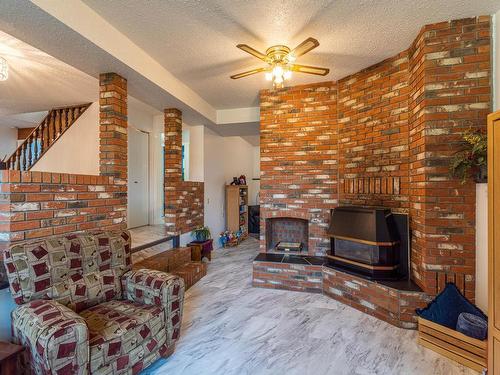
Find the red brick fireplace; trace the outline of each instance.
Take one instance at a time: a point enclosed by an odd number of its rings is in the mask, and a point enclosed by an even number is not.
[[[411,280],[430,296],[439,292],[448,281],[455,282],[468,298],[474,299],[475,268],[475,188],[472,182],[463,185],[449,175],[449,159],[461,147],[459,133],[469,128],[485,128],[491,102],[490,31],[490,17],[486,16],[424,26],[410,47],[397,55],[336,82],[325,82],[276,90],[262,90],[261,96],[261,252],[267,252],[266,221],[278,217],[292,217],[309,220],[308,255],[326,255],[331,241],[327,233],[330,209],[340,205],[381,206],[409,215],[411,236]],[[330,274],[328,279],[335,284],[335,277]]]

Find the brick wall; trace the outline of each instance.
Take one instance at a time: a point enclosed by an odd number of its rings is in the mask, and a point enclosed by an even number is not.
[[[261,147],[261,189],[260,193],[261,219],[273,217],[291,217],[309,220],[309,254],[323,254],[329,246],[329,241],[325,234],[328,224],[329,209],[337,205],[337,115],[337,88],[335,83],[327,82],[318,84],[299,86],[274,91],[262,90],[260,99]],[[261,220],[261,233],[265,233],[265,220]],[[265,238],[261,239],[261,249],[265,251]]]
[[[169,235],[177,235],[189,232],[198,227],[203,226],[204,222],[204,184],[201,182],[184,181],[182,175],[182,112],[173,108],[164,110],[165,148],[165,176],[164,180],[165,198],[165,221]]]
[[[100,124],[100,176],[79,175],[42,172],[0,171],[0,284],[5,280],[3,270],[3,252],[11,243],[95,228],[116,229],[126,228],[127,199],[127,80],[114,73],[100,74],[100,94],[99,98],[100,112],[99,120]]]
[[[413,329],[417,329],[417,317],[414,309],[425,307],[430,301],[429,296],[425,293],[413,291],[405,291],[392,288],[385,285],[367,280],[323,266],[323,293],[334,299],[401,328]]]
[[[425,287],[422,281],[423,269],[424,265],[422,255],[426,248],[425,225],[425,188],[425,138],[423,137],[425,125],[424,116],[424,66],[425,61],[423,29],[413,43],[409,50],[409,82],[410,86],[409,109],[409,167],[410,189],[409,193],[410,203],[410,211],[411,247],[410,262],[412,279],[422,287]]]
[[[401,212],[407,212],[409,183],[408,166],[408,55],[406,51],[396,56],[339,81],[338,107],[339,149],[339,177],[340,181],[339,202],[343,205],[357,205],[390,207]]]
[[[479,17],[425,26],[408,50],[337,82],[326,82],[277,90],[262,90],[261,96],[261,250],[265,251],[265,219],[271,217],[296,217],[309,219],[309,254],[322,255],[329,248],[329,239],[326,233],[329,210],[339,204],[382,205],[410,215],[412,234],[411,270],[413,279],[427,292],[435,293],[444,286],[445,281],[453,281],[472,299],[474,291],[475,246],[475,191],[473,182],[464,185],[449,176],[449,159],[461,147],[458,133],[470,127],[484,128],[491,101],[490,82],[490,17]]]
[[[0,171],[0,255],[3,259],[3,253],[11,243],[95,228],[122,229],[126,227],[126,203],[124,204],[121,193],[121,185],[115,184],[114,177],[104,176],[72,175],[66,174],[38,172]],[[3,271],[3,266],[0,266],[0,275]]]
[[[253,263],[253,276],[252,285],[256,287],[261,287],[275,289],[281,289],[304,292],[319,293],[323,292],[323,266],[293,264],[287,263],[263,262],[259,261]]]

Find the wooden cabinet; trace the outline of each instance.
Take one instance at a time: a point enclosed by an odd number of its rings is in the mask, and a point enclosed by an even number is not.
[[[18,357],[21,353],[24,350],[22,346],[6,342],[0,342],[0,374],[11,374],[22,373],[18,367]]]
[[[227,230],[235,232],[242,229],[245,235],[248,234],[248,185],[226,185],[226,226]]]
[[[488,283],[489,293],[488,314],[489,318],[488,367],[490,375],[500,375],[500,111],[492,114],[488,117],[488,241],[489,245],[488,266]]]

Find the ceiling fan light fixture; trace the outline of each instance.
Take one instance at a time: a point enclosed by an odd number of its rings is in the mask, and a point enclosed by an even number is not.
[[[251,70],[236,74],[231,76],[232,79],[237,79],[249,76],[257,73],[264,72],[266,80],[272,81],[274,88],[283,88],[285,80],[291,79],[292,75],[292,71],[302,73],[324,76],[329,73],[329,69],[313,66],[300,65],[294,63],[297,58],[307,53],[313,49],[319,46],[319,42],[315,38],[308,38],[292,50],[288,46],[282,45],[277,45],[269,47],[264,54],[245,44],[238,44],[237,47],[268,64],[268,66]]]
[[[284,72],[283,68],[279,65],[276,65],[273,69],[273,76],[275,77],[279,77],[283,76]]]
[[[4,58],[0,57],[0,81],[4,81],[8,79],[8,64],[6,60]]]
[[[273,82],[273,87],[278,88],[284,88],[284,81],[290,79],[292,75],[292,73],[288,66],[285,66],[281,64],[273,64],[271,71],[266,72],[265,77],[266,75],[266,80]]]

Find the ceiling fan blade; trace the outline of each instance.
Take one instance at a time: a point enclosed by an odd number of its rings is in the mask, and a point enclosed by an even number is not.
[[[330,70],[326,68],[311,66],[297,64],[293,64],[290,66],[290,70],[297,72],[311,74],[324,76],[328,74]]]
[[[230,78],[235,79],[243,78],[244,77],[262,72],[264,72],[268,69],[266,68],[258,68],[252,70],[236,74],[231,76]]]
[[[245,44],[238,44],[237,47],[238,48],[252,55],[257,58],[262,60],[265,61],[267,60],[267,56],[264,54]]]
[[[300,44],[290,52],[286,57],[291,56],[292,58],[293,59],[303,55],[315,48],[319,46],[319,41],[311,37],[309,37]]]

